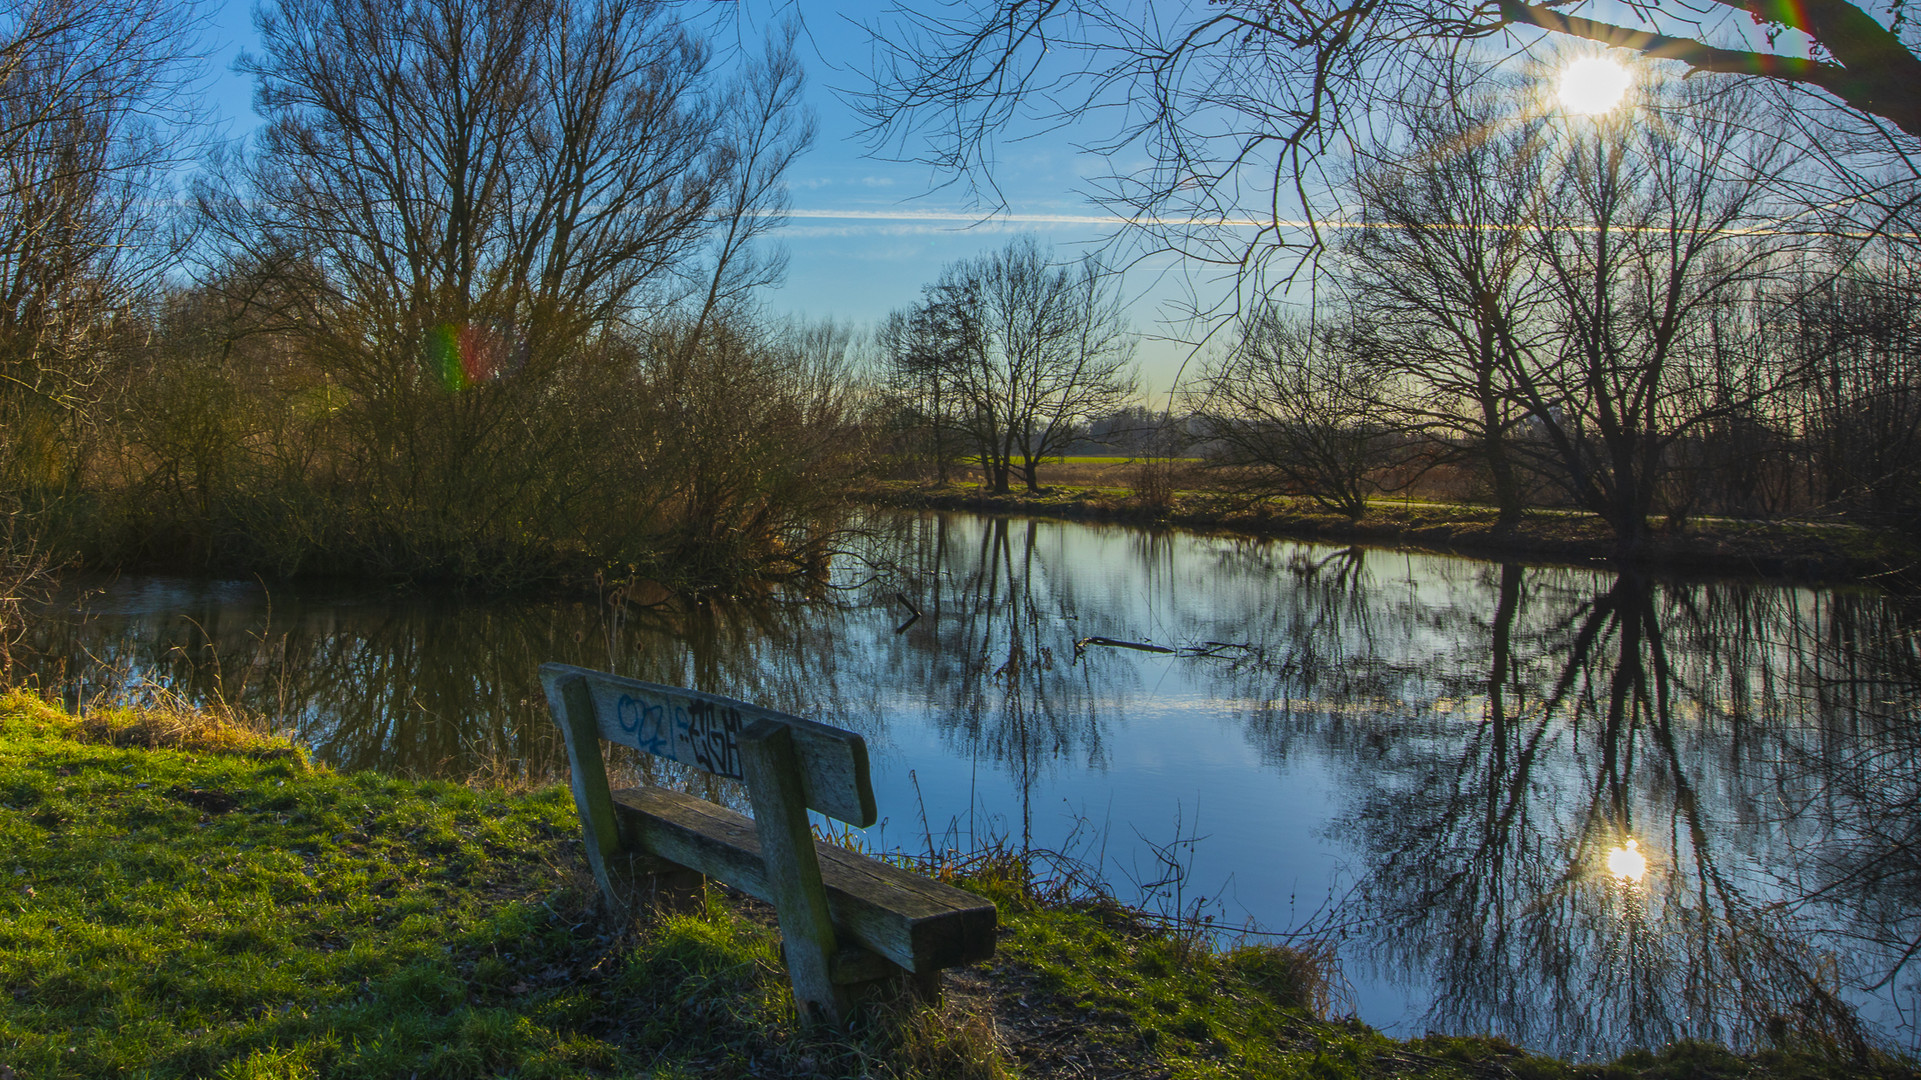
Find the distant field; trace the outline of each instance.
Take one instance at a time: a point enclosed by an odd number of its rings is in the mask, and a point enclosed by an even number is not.
[[[1129,489],[1134,485],[1145,458],[1121,455],[1065,455],[1043,459],[1038,469],[1039,483],[1045,486],[1094,487]],[[1194,457],[1158,459],[1175,467],[1177,487],[1201,486],[1202,471],[1197,467],[1201,459]],[[979,465],[971,459],[960,469],[960,475],[979,478]]]
[[[1096,455],[1078,456],[1071,455],[1044,459],[1045,464],[1108,465],[1131,464],[1141,459],[1135,456],[1100,456]],[[1195,457],[1177,457],[1162,460],[1182,462],[1197,462],[1202,459]]]

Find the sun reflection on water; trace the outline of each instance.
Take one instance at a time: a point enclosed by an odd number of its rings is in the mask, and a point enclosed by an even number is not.
[[[1606,864],[1610,873],[1628,882],[1640,883],[1646,872],[1647,862],[1645,856],[1638,851],[1638,845],[1636,839],[1628,838],[1623,846],[1617,846],[1608,853]]]

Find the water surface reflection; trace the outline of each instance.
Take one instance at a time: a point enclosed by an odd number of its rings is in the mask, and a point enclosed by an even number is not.
[[[882,814],[874,842],[912,848],[997,834],[1016,844],[1058,846],[1077,830],[1113,879],[1147,904],[1336,935],[1359,1013],[1397,1031],[1492,1031],[1557,1053],[1592,1054],[1695,1036],[1754,1043],[1810,1032],[1874,1039],[1914,1049],[1921,930],[1921,734],[1915,604],[1873,592],[1671,580],[1307,544],[1258,542],[1000,517],[881,516],[840,568],[841,586],[812,595],[676,610],[636,602],[480,603],[146,579],[103,585],[39,628],[47,680],[65,677],[81,695],[143,679],[195,698],[223,696],[284,718],[330,762],[426,775],[496,770],[550,777],[562,762],[533,671],[552,658],[751,699],[860,730],[870,739]],[[1185,876],[1166,873],[1156,854],[1198,835]],[[1075,645],[1094,635],[1162,645],[1174,654]],[[1609,865],[1630,847],[1646,864],[1637,878]]]

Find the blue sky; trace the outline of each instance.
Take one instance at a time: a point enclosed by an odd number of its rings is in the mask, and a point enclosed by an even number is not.
[[[1008,204],[1005,213],[985,222],[965,190],[925,167],[870,157],[857,114],[834,92],[860,86],[869,53],[867,34],[852,20],[867,17],[870,7],[808,0],[734,5],[733,34],[754,47],[779,13],[798,11],[805,31],[801,48],[808,75],[808,98],[818,121],[818,137],[812,150],[798,162],[789,180],[795,216],[779,236],[791,257],[786,285],[765,297],[768,311],[868,325],[911,303],[944,264],[998,247],[1023,230],[1055,245],[1057,258],[1074,259],[1098,246],[1113,231],[1104,214],[1078,193],[1083,177],[1106,167],[1073,151],[1071,131],[1002,143],[995,179]],[[1165,393],[1188,350],[1170,341],[1155,341],[1185,281],[1177,266],[1165,258],[1132,268],[1121,281],[1135,329],[1144,336],[1139,353],[1145,384],[1150,393]],[[251,110],[251,82],[231,69],[238,53],[259,47],[250,16],[254,0],[217,0],[210,19],[211,104],[231,135],[243,135],[259,121]]]
[[[883,5],[813,0],[691,0],[681,10],[714,22],[717,44],[754,52],[775,21],[798,14],[803,26],[802,58],[808,73],[808,99],[818,121],[818,140],[789,177],[795,215],[779,237],[791,257],[786,284],[764,298],[769,314],[828,318],[865,327],[915,301],[922,286],[936,278],[944,264],[1000,247],[1017,232],[1033,232],[1065,262],[1097,249],[1116,232],[1115,223],[1081,194],[1087,179],[1117,170],[1075,148],[1078,134],[1091,141],[1111,132],[1066,130],[1033,131],[997,143],[994,181],[1006,206],[985,221],[964,186],[927,168],[871,156],[860,118],[839,93],[863,88],[872,46],[859,21],[874,19]],[[1119,283],[1135,329],[1143,337],[1138,355],[1146,391],[1156,400],[1171,386],[1191,350],[1176,339],[1194,332],[1177,321],[1191,291],[1205,304],[1227,293],[1208,273],[1195,274],[1167,255],[1132,264]],[[251,20],[252,0],[204,0],[210,20],[211,104],[234,136],[254,126],[249,81],[230,70],[238,52],[258,46]],[[1750,44],[1756,28],[1739,22],[1717,29],[1733,35],[1730,44]],[[943,0],[900,0],[909,4],[939,4]],[[1605,3],[1595,13],[1608,17],[1614,9]]]

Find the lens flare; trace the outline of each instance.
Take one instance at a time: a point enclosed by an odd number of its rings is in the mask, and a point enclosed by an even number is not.
[[[1568,111],[1583,115],[1599,115],[1612,110],[1623,100],[1631,82],[1630,72],[1620,64],[1610,59],[1596,56],[1574,60],[1563,69],[1559,79],[1558,96],[1561,103]]]
[[[437,371],[445,388],[452,393],[511,374],[526,362],[526,343],[510,344],[507,335],[493,328],[469,324],[442,323],[427,332],[426,351],[429,365]]]
[[[1645,874],[1647,867],[1647,860],[1638,850],[1637,841],[1631,838],[1626,841],[1624,846],[1614,848],[1607,856],[1607,867],[1610,873],[1630,882],[1639,882]]]

